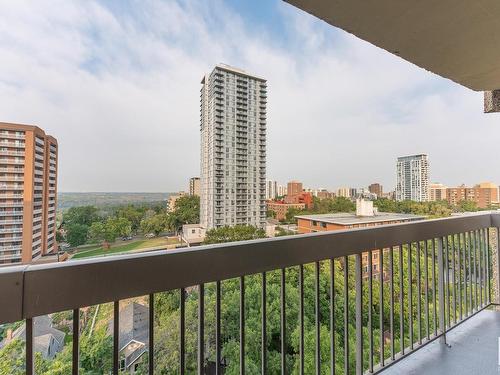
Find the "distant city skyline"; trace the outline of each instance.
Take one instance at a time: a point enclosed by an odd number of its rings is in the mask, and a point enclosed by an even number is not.
[[[497,141],[500,137],[497,114],[485,115],[481,112],[483,96],[421,69],[302,12],[280,0],[240,1],[207,3],[203,2],[92,2],[64,1],[17,3],[3,2],[0,7],[3,18],[0,70],[1,121],[36,125],[55,135],[60,145],[59,192],[172,192],[186,189],[186,180],[199,174],[199,77],[221,61],[265,77],[272,88],[268,97],[267,177],[285,183],[291,178],[301,180],[308,187],[366,186],[376,180],[389,191],[395,188],[394,162],[399,155],[427,153],[432,160],[430,180],[453,186],[474,184],[480,181],[500,182]]]

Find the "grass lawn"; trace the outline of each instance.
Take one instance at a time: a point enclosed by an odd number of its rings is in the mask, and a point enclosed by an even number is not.
[[[114,254],[119,253],[146,248],[166,245],[178,243],[177,239],[167,239],[163,237],[157,237],[159,238],[146,239],[133,242],[126,243],[120,244],[120,243],[111,245],[111,248],[106,250],[100,246],[79,252],[74,255],[71,259],[78,259],[97,256]]]

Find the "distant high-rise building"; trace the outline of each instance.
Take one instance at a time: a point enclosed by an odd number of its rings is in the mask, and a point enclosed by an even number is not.
[[[397,160],[397,173],[396,196],[397,201],[409,200],[421,202],[429,200],[429,169],[428,156],[424,154],[400,157]]]
[[[283,185],[278,185],[277,189],[278,195],[279,197],[283,197],[283,196],[287,195],[287,186]]]
[[[375,194],[380,198],[383,196],[383,188],[381,184],[377,183],[372,183],[374,184],[370,184],[368,188],[370,193]]]
[[[342,187],[338,189],[337,190],[337,197],[341,197],[348,198],[351,196],[350,193],[350,188],[346,187]]]
[[[56,236],[56,212],[58,145],[56,139],[46,134],[38,127],[18,124],[0,123],[0,263],[28,263],[40,257],[57,251]]]
[[[200,217],[201,225],[208,229],[229,225],[246,224],[264,228],[266,221],[266,124],[267,84],[265,79],[247,73],[239,69],[221,64],[215,67],[213,71],[202,79],[201,100],[201,182]]]
[[[192,196],[200,196],[200,178],[198,177],[191,177],[189,183],[189,194]]]
[[[429,200],[431,201],[435,201],[446,200],[447,198],[447,186],[444,185],[439,183],[434,183],[429,185]]]
[[[287,185],[287,195],[291,196],[300,194],[303,190],[303,186],[301,182],[297,181],[289,181]]]
[[[268,200],[275,199],[278,195],[278,186],[277,181],[268,180],[266,183],[266,199]]]

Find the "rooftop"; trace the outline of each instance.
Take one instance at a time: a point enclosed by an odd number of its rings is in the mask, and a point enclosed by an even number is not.
[[[301,219],[305,219],[341,225],[350,225],[366,223],[366,224],[373,223],[401,221],[412,221],[425,219],[425,216],[409,214],[390,213],[380,212],[373,216],[358,216],[354,213],[321,214],[311,215],[299,215],[294,217]]]

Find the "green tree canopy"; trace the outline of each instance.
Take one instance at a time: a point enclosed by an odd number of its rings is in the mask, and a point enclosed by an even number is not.
[[[199,223],[200,204],[200,200],[198,196],[184,196],[177,199],[174,210],[168,214],[168,218],[167,222],[169,230],[179,231],[184,224],[194,224]]]
[[[74,247],[82,245],[86,243],[89,227],[86,225],[77,223],[73,223],[66,226],[67,233],[66,234],[66,239],[69,244]]]
[[[206,244],[211,244],[229,242],[248,240],[262,238],[266,238],[265,232],[263,229],[252,226],[246,225],[239,225],[235,226],[226,226],[212,229],[206,232],[206,236],[204,242]]]
[[[153,233],[157,236],[163,232],[167,229],[167,224],[168,220],[167,215],[163,213],[159,213],[152,216],[148,218],[143,219],[141,222],[141,230],[146,234]]]
[[[89,226],[94,222],[100,220],[98,213],[98,209],[93,206],[81,206],[77,207],[71,207],[63,216],[63,221],[68,224],[77,224]]]

